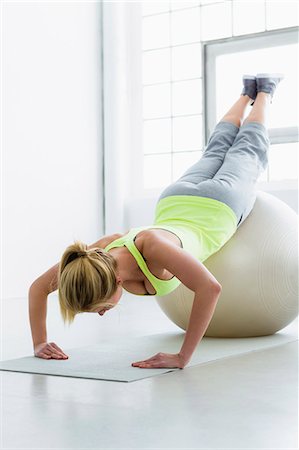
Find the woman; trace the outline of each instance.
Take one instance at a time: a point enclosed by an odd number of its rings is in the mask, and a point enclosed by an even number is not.
[[[221,290],[220,284],[202,263],[206,259],[221,248],[227,242],[251,211],[256,198],[255,189],[257,179],[266,167],[269,144],[266,128],[268,108],[278,84],[283,77],[279,74],[259,74],[255,76],[243,75],[243,89],[240,97],[217,125],[210,138],[202,158],[175,182],[163,191],[157,204],[155,222],[152,226],[135,228],[124,234],[115,234],[104,237],[90,246],[77,242],[66,249],[60,262],[41,276],[31,285],[29,293],[29,311],[35,356],[47,359],[66,359],[67,355],[54,343],[47,343],[46,324],[46,296],[58,288],[61,312],[64,320],[70,322],[80,312],[94,312],[103,315],[118,303],[124,289],[137,295],[164,295],[175,289],[181,282],[195,293],[189,324],[182,347],[177,354],[160,353],[146,360],[133,363],[134,368],[184,368],[189,361],[197,345],[204,335],[213,315]],[[250,102],[253,107],[249,115],[243,123],[246,108]]]

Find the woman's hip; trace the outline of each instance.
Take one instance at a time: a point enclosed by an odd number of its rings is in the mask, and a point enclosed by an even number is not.
[[[231,208],[237,216],[238,226],[242,223],[250,212],[254,204],[256,197],[256,191],[255,186],[250,185],[238,186],[238,190],[225,180],[215,179],[209,179],[196,184],[186,181],[182,181],[178,180],[166,188],[160,195],[159,200],[168,196],[181,195],[189,195],[210,198],[222,202]]]

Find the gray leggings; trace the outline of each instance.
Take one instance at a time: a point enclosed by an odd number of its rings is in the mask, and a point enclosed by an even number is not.
[[[265,126],[257,122],[249,122],[239,128],[232,123],[222,121],[217,124],[211,136],[201,159],[193,165],[176,181],[167,187],[160,195],[159,199],[175,195],[188,195],[206,197],[220,201],[228,205],[236,214],[239,226],[246,218],[253,208],[256,198],[256,181],[267,166],[268,158],[269,139]]]

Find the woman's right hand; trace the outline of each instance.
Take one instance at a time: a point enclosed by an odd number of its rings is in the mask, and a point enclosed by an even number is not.
[[[40,343],[34,346],[34,355],[37,357],[45,359],[68,359],[68,356],[53,342],[49,343],[45,342],[44,343]]]

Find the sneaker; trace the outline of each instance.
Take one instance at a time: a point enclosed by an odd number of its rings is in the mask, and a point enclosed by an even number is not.
[[[261,73],[256,75],[257,88],[257,92],[263,92],[268,93],[271,95],[271,99],[272,99],[277,86],[279,83],[284,77],[284,75],[279,73],[273,73],[275,74],[267,73]]]
[[[243,89],[241,93],[241,95],[246,95],[250,97],[253,101],[254,102],[250,105],[253,105],[257,95],[257,90],[256,77],[252,75],[243,75],[243,79],[242,77],[243,83]]]

